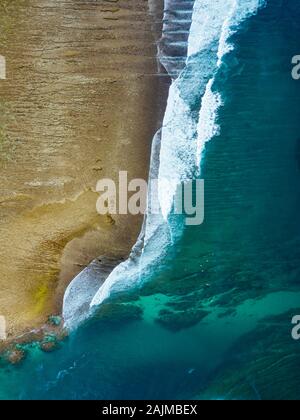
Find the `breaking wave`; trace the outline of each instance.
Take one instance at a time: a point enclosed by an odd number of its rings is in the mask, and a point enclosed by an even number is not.
[[[177,186],[200,175],[201,160],[206,143],[219,133],[220,129],[217,122],[218,111],[222,103],[222,94],[214,90],[214,84],[225,55],[229,53],[234,47],[230,42],[231,35],[239,30],[241,23],[256,12],[264,4],[264,0],[199,0],[191,1],[165,0],[165,6],[162,37],[158,45],[158,60],[173,80],[171,85],[162,129],[154,135],[149,179],[159,179],[157,200],[161,213],[154,215],[149,212],[145,217],[142,231],[127,261],[120,264],[112,271],[103,285],[93,296],[88,306],[89,310],[79,320],[89,315],[89,311],[98,306],[113,293],[121,292],[141,284],[149,278],[166,254],[168,247],[180,233],[184,227],[179,223],[173,224],[170,219]],[[64,302],[64,317],[67,327],[72,328],[77,321],[70,314],[75,313],[76,303],[70,296],[75,295],[74,290],[75,278],[66,292]]]

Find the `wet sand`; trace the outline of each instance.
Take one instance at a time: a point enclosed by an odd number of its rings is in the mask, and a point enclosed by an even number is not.
[[[128,178],[147,178],[152,137],[160,124],[164,95],[157,95],[167,89],[157,76],[155,35],[146,0],[109,0],[89,1],[64,0],[0,0],[0,54],[6,57],[8,79],[0,81],[0,315],[5,317],[8,338],[40,326],[46,321],[49,315],[61,313],[63,293],[70,281],[95,258],[102,255],[115,259],[126,258],[139,233],[142,221],[140,216],[115,216],[114,220],[97,214],[96,203],[98,196],[95,192],[96,182],[102,178],[118,179],[119,171],[128,171]]]

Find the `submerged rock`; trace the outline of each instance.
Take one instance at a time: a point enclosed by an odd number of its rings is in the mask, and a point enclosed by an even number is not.
[[[57,327],[61,325],[62,321],[62,320],[61,316],[49,316],[48,321],[48,325],[49,323],[52,327],[53,326]]]
[[[201,309],[199,310],[190,310],[177,312],[173,312],[167,309],[164,309],[159,312],[159,316],[155,321],[167,329],[173,332],[177,332],[179,331],[196,325],[210,313]]]
[[[15,348],[11,350],[9,350],[6,354],[5,359],[10,363],[13,365],[17,365],[21,363],[25,358],[26,357],[26,353],[23,349],[19,348]]]
[[[58,349],[59,347],[58,341],[56,336],[53,334],[48,334],[50,335],[46,335],[39,345],[41,350],[45,352],[52,352]]]
[[[41,343],[40,344],[40,349],[43,351],[48,353],[57,350],[58,346],[58,345],[56,341],[46,341]]]
[[[136,305],[131,304],[109,303],[111,304],[105,304],[101,306],[96,316],[97,321],[102,321],[106,324],[121,324],[127,322],[136,321],[141,320],[143,315],[143,311],[140,307]]]

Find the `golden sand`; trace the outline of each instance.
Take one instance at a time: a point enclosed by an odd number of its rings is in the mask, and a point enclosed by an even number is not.
[[[5,317],[8,337],[12,337],[43,324],[51,314],[60,313],[64,290],[75,275],[97,256],[104,255],[120,258],[127,256],[140,230],[141,216],[118,216],[111,220],[97,214],[95,186],[98,180],[105,177],[117,180],[119,171],[128,171],[129,178],[147,178],[151,141],[158,125],[159,104],[156,97],[159,83],[156,73],[156,50],[147,3],[142,0],[87,1],[73,0],[0,0],[0,54],[6,57],[8,79],[0,81],[0,316]]]

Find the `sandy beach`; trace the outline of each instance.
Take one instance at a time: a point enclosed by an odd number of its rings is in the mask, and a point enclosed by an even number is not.
[[[157,76],[155,36],[147,2],[140,0],[131,1],[123,0],[80,1],[72,0],[0,0],[0,54],[6,57],[7,79],[0,82],[0,316],[5,317],[8,339],[44,324],[50,315],[60,314],[64,291],[72,279],[95,258],[102,255],[118,260],[127,256],[139,233],[142,221],[142,216],[117,216],[113,218],[98,215],[95,208],[98,195],[95,191],[97,181],[102,178],[118,179],[119,171],[128,171],[128,178],[142,178],[147,180],[152,137],[160,124],[164,103],[156,92],[167,87]]]

